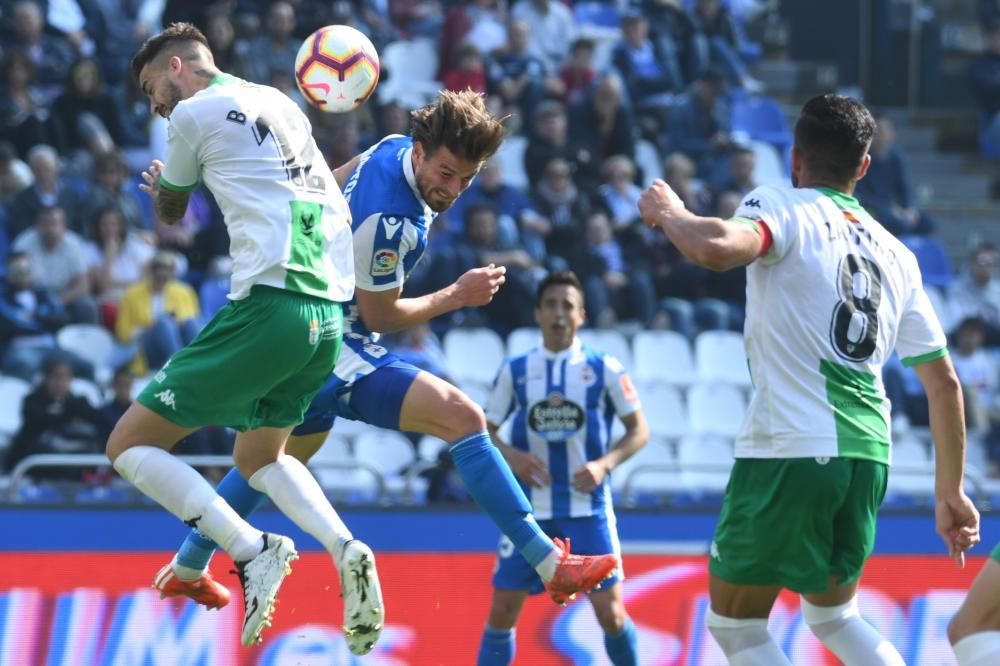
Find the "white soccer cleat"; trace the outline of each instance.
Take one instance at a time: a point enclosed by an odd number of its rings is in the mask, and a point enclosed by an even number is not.
[[[245,604],[245,617],[242,630],[241,640],[243,647],[251,647],[261,641],[261,631],[270,625],[278,592],[285,577],[291,573],[290,562],[299,558],[293,542],[289,537],[271,534],[263,534],[264,548],[256,557],[246,562],[236,563],[238,575],[243,588]]]
[[[347,644],[351,652],[356,655],[364,655],[371,651],[378,640],[384,624],[384,605],[379,581],[375,566],[374,556],[370,548],[361,541],[353,539],[344,546],[340,569],[341,594],[344,601],[344,623],[343,630]]]

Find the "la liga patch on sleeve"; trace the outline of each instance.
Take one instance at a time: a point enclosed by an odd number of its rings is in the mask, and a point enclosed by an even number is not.
[[[373,255],[370,273],[373,276],[382,276],[394,274],[398,264],[398,253],[389,249],[379,249]]]

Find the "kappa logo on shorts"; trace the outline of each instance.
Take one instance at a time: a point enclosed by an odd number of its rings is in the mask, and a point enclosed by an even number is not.
[[[176,412],[175,394],[171,389],[166,389],[153,395],[154,397],[160,400],[164,405],[169,407]]]
[[[710,548],[710,556],[711,558],[721,562],[721,558],[717,544],[715,541],[712,541]]]

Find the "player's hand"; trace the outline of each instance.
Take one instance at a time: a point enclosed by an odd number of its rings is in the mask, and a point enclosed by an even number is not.
[[[935,507],[936,530],[947,546],[949,554],[960,568],[964,568],[965,560],[965,552],[980,541],[980,517],[978,511],[970,499],[963,493],[955,497],[944,499],[937,499]]]
[[[654,228],[659,226],[663,221],[677,216],[687,210],[684,203],[674,190],[661,179],[655,179],[651,185],[642,193],[638,205],[640,215],[647,226]]]
[[[506,279],[506,268],[502,266],[498,267],[493,264],[488,266],[469,270],[460,277],[455,284],[455,295],[461,307],[479,307],[489,304]]]
[[[160,188],[159,179],[164,166],[163,162],[153,159],[149,168],[141,173],[144,183],[139,184],[139,189],[146,193],[154,199],[158,196]]]
[[[574,472],[572,480],[573,488],[579,492],[583,493],[587,493],[591,492],[602,483],[607,473],[607,468],[600,461],[593,460],[584,464]]]
[[[534,454],[506,446],[501,449],[504,457],[516,477],[530,487],[541,488],[547,486],[551,483],[551,477],[545,464],[539,457]]]

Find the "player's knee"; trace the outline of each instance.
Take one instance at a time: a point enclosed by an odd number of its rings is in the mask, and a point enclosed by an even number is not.
[[[947,634],[950,644],[954,645],[971,634],[976,632],[976,628],[973,623],[969,621],[962,609],[960,609],[947,625]]]
[[[475,403],[462,392],[456,390],[447,398],[447,409],[443,410],[439,426],[442,432],[438,436],[446,441],[452,441],[486,429],[485,415],[481,407]]]
[[[620,634],[624,628],[626,623],[626,614],[623,604],[613,604],[606,607],[595,608],[595,616],[604,633],[613,636]]]

